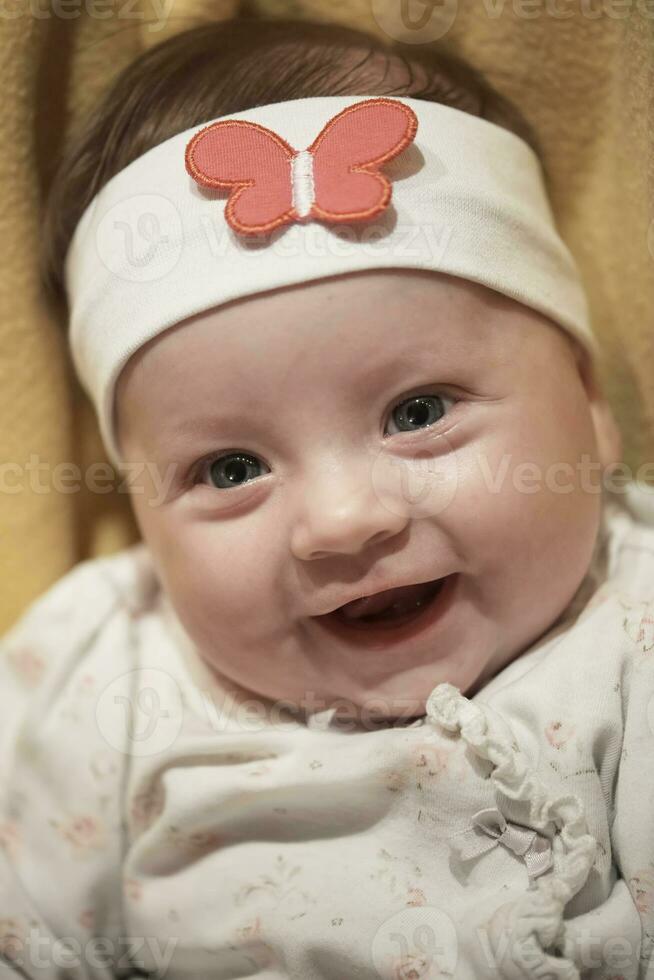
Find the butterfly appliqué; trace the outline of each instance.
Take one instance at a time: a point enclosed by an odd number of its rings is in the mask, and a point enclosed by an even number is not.
[[[232,190],[225,208],[225,218],[232,229],[241,234],[268,232],[291,222],[315,219],[337,223],[366,220],[383,212],[389,205],[392,193],[391,181],[378,168],[398,155],[414,140],[419,124],[412,108],[397,100],[373,98],[350,105],[330,119],[307,150],[297,150],[271,129],[245,120],[220,120],[199,130],[185,146],[185,169],[200,186]]]

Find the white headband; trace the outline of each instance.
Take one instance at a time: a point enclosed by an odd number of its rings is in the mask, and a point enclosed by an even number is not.
[[[586,300],[575,262],[556,230],[537,156],[523,140],[501,127],[464,112],[431,101],[355,96],[308,98],[261,106],[184,131],[146,152],[113,177],[92,200],[76,228],[64,267],[71,317],[69,338],[75,370],[96,408],[103,442],[113,464],[121,465],[113,424],[114,387],[119,374],[132,354],[157,334],[189,317],[241,296],[348,272],[392,267],[433,270],[481,283],[544,314],[594,352]],[[264,227],[258,238],[246,233],[247,225]]]

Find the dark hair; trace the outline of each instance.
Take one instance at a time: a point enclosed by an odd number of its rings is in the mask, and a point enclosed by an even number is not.
[[[40,255],[42,279],[47,290],[60,300],[66,300],[63,275],[65,255],[77,224],[88,204],[110,178],[143,153],[178,133],[216,118],[265,104],[299,98],[332,95],[388,95],[413,97],[441,103],[496,123],[519,135],[539,154],[535,136],[515,106],[497,92],[478,71],[436,47],[386,42],[365,32],[340,25],[299,20],[249,17],[205,24],[180,33],[139,55],[116,79],[61,154],[45,204]]]

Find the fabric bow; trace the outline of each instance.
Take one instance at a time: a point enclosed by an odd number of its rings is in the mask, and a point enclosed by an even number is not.
[[[462,860],[469,860],[489,851],[499,843],[524,860],[529,878],[533,879],[547,871],[553,864],[551,840],[531,828],[507,820],[498,808],[485,808],[474,814],[472,818],[473,827],[463,835],[463,842],[459,844],[457,850]],[[477,832],[482,831],[485,837]]]

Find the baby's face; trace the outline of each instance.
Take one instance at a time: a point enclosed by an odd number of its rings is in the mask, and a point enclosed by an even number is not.
[[[148,461],[132,497],[136,517],[177,615],[206,663],[240,690],[319,711],[340,699],[376,717],[417,716],[434,686],[445,680],[470,693],[550,628],[577,590],[590,562],[600,520],[599,468],[617,451],[603,402],[581,372],[570,339],[536,312],[481,286],[445,275],[400,270],[359,273],[259,295],[198,315],[160,335],[139,351],[121,375],[117,398],[119,431],[125,462]],[[410,628],[379,634],[345,625],[336,633],[320,615],[356,596],[446,577],[443,589]]]

